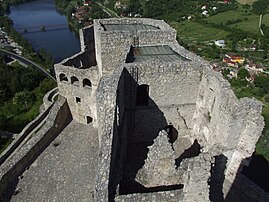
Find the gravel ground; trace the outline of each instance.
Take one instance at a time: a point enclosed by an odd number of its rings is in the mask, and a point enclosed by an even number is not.
[[[21,177],[16,189],[18,193],[12,197],[11,201],[69,201],[67,202],[76,201],[94,201],[93,197],[94,183],[98,152],[98,143],[97,130],[90,125],[84,125],[73,122],[71,122],[53,142],[37,159]]]

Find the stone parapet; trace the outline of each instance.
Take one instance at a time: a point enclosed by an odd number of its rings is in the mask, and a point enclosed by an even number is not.
[[[19,151],[13,152],[13,156],[8,159],[1,165],[0,176],[0,196],[2,197],[6,194],[3,192],[8,191],[13,184],[18,178],[34,161],[40,154],[54,139],[67,124],[72,120],[70,112],[67,104],[65,98],[60,98],[52,107],[44,125],[29,138],[24,144],[20,146]]]

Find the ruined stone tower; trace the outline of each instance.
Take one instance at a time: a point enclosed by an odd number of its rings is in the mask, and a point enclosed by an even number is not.
[[[69,107],[74,121],[85,124],[91,124],[98,130],[99,156],[95,181],[94,197],[95,201],[197,201],[223,201],[229,198],[235,199],[239,189],[235,181],[240,174],[242,166],[248,163],[246,159],[250,157],[255,149],[255,145],[263,128],[263,119],[261,115],[262,104],[253,99],[245,98],[238,100],[231,89],[229,83],[218,73],[211,70],[208,62],[188,51],[178,44],[176,40],[176,31],[163,21],[142,18],[136,19],[125,18],[94,20],[94,25],[80,30],[81,46],[81,52],[54,66],[60,95],[66,98]],[[268,197],[255,190],[254,197],[266,201]],[[239,193],[246,198],[250,197],[246,187]],[[155,178],[160,175],[160,179]]]
[[[236,176],[240,171],[241,162],[252,154],[263,127],[263,120],[261,114],[261,104],[251,99],[245,98],[238,101],[226,80],[218,73],[212,71],[206,61],[187,51],[176,42],[176,31],[170,27],[163,21],[148,19],[126,19],[113,19],[95,20],[93,26],[83,29],[81,36],[82,52],[55,66],[60,94],[66,97],[74,119],[86,124],[92,121],[98,129],[99,142],[101,155],[96,184],[96,196],[98,200],[114,199],[120,201],[129,198],[139,199],[139,193],[147,193],[145,197],[166,197],[166,191],[177,197],[172,200],[195,201],[209,201],[209,191],[210,171],[217,157],[222,156],[225,160],[225,168],[222,173],[224,177],[222,193],[225,198]],[[163,128],[168,131],[169,143],[163,141],[164,145],[171,144],[175,157],[175,166],[166,170],[174,169],[176,184],[165,183],[161,186],[147,188],[136,180],[147,158],[148,149]],[[165,152],[160,146],[160,155]]]

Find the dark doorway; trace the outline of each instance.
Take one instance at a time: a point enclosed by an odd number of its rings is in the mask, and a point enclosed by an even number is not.
[[[149,94],[149,85],[143,84],[137,87],[136,98],[136,106],[148,106]]]
[[[86,124],[88,124],[92,122],[93,121],[92,117],[88,116],[86,116]]]

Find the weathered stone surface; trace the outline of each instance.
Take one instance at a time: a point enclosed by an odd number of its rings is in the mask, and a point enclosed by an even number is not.
[[[72,121],[53,142],[37,159],[22,176],[16,188],[20,190],[18,194],[12,197],[12,201],[38,201],[94,201],[93,195],[94,193],[94,183],[98,151],[98,144],[97,131],[90,125],[84,125],[73,122]]]
[[[172,148],[172,146],[169,142],[168,134],[164,131],[160,131],[159,135],[154,141],[153,145],[149,147],[149,151],[144,165],[138,172],[136,178],[137,181],[146,187],[153,187],[162,186],[175,185],[180,183],[180,179],[176,171],[175,160],[175,154]]]
[[[208,62],[188,51],[178,44],[176,40],[176,31],[163,21],[140,18],[126,18],[122,19],[110,19],[94,20],[94,25],[84,29],[80,32],[81,42],[81,52],[54,66],[60,95],[66,97],[74,121],[85,124],[91,121],[93,125],[79,126],[72,122],[66,135],[67,144],[63,145],[64,135],[60,135],[62,141],[54,143],[58,147],[51,146],[39,157],[44,159],[44,163],[37,160],[25,174],[25,178],[21,179],[18,188],[19,192],[13,200],[24,200],[27,194],[24,190],[32,194],[28,197],[34,200],[46,194],[52,201],[60,193],[68,201],[81,200],[92,201],[91,194],[94,185],[94,198],[95,202],[106,201],[162,201],[210,201],[209,179],[213,165],[213,157],[223,155],[226,159],[224,169],[216,179],[224,178],[223,194],[225,198],[241,168],[245,158],[250,157],[263,128],[263,119],[261,115],[262,104],[255,100],[247,98],[238,100],[232,91],[228,82],[218,73],[211,70]],[[185,58],[185,60],[167,61],[154,57],[144,61],[132,63],[126,63],[126,58],[131,46],[169,46],[171,50]],[[138,30],[115,30],[109,31],[105,30],[105,24],[143,24],[153,26],[158,29]],[[193,157],[189,146],[196,140],[202,148],[200,155]],[[266,198],[252,186],[244,186],[244,192],[252,191],[253,198]],[[170,126],[175,130],[173,144],[168,142],[167,134],[163,130]],[[60,148],[65,150],[59,150],[59,154],[63,159],[56,160],[48,159],[46,155],[58,156],[51,151]],[[148,97],[147,103],[143,106],[138,105],[137,101],[140,96]],[[139,94],[138,87],[146,84],[148,89],[144,95]],[[77,161],[84,169],[79,176],[75,176],[73,169],[81,169],[76,163]],[[175,170],[175,159],[181,158],[182,153],[186,157]],[[79,182],[70,187],[70,179],[83,181],[81,188]],[[77,136],[82,130],[89,135],[82,135],[80,144]],[[60,189],[59,193],[52,193],[49,187]],[[42,183],[46,183],[47,191],[41,191]],[[85,152],[86,156],[79,161],[81,152]],[[172,187],[180,182],[184,187]],[[30,148],[23,147],[22,150],[31,149],[32,144],[27,144]],[[59,165],[58,161],[63,163],[69,170]],[[84,130],[96,131],[91,126],[95,127],[97,132],[92,133]],[[29,190],[32,189],[41,195],[39,196]],[[51,123],[56,129],[58,123]],[[39,172],[36,168],[42,165]],[[10,161],[7,165],[15,165]],[[34,172],[32,179],[30,170]],[[41,176],[40,182],[36,179]],[[69,157],[68,152],[72,153]]]

